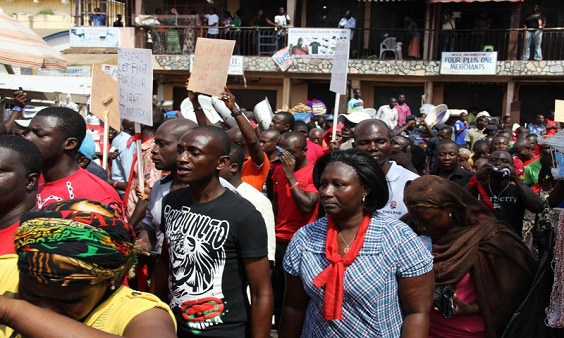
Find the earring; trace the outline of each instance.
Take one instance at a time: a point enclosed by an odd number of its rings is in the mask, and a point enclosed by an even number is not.
[[[110,288],[112,291],[116,289],[115,283],[112,283],[111,287],[110,285]]]
[[[453,214],[449,213],[449,217],[452,217],[452,215]]]
[[[363,195],[362,197],[362,201],[364,204],[366,196],[367,195]]]

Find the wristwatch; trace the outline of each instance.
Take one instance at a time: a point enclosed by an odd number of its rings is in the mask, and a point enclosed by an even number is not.
[[[243,115],[243,111],[240,109],[239,109],[235,112],[233,112],[231,113],[232,117],[236,117],[242,115]]]

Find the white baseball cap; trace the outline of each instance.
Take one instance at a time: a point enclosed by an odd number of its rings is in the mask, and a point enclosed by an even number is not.
[[[357,124],[365,120],[368,120],[372,118],[370,115],[365,112],[361,111],[354,111],[356,112],[352,112],[349,114],[340,114],[338,118],[338,123],[344,123],[344,119],[345,119],[352,123]]]

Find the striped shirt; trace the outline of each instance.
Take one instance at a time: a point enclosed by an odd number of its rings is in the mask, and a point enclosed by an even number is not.
[[[326,321],[322,317],[323,310],[324,288],[317,289],[312,282],[330,263],[325,256],[325,247],[327,228],[327,218],[323,218],[298,230],[290,243],[284,259],[284,269],[288,274],[299,277],[303,282],[305,290],[310,299],[302,332],[302,337],[345,337],[353,333],[357,337],[400,337],[403,321],[398,292],[398,277],[408,278],[422,275],[433,270],[433,258],[414,233],[406,224],[375,211],[365,236],[365,242],[354,262],[346,268],[344,278],[343,320]]]

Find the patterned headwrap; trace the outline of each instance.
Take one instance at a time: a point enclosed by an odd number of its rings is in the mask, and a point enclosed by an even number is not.
[[[73,200],[54,203],[41,210],[24,214],[15,235],[15,245],[18,256],[18,266],[21,274],[45,284],[64,286],[69,285],[91,285],[105,280],[120,281],[130,268],[135,256],[134,243],[135,236],[132,227],[127,224],[116,211],[97,202],[85,200]]]

